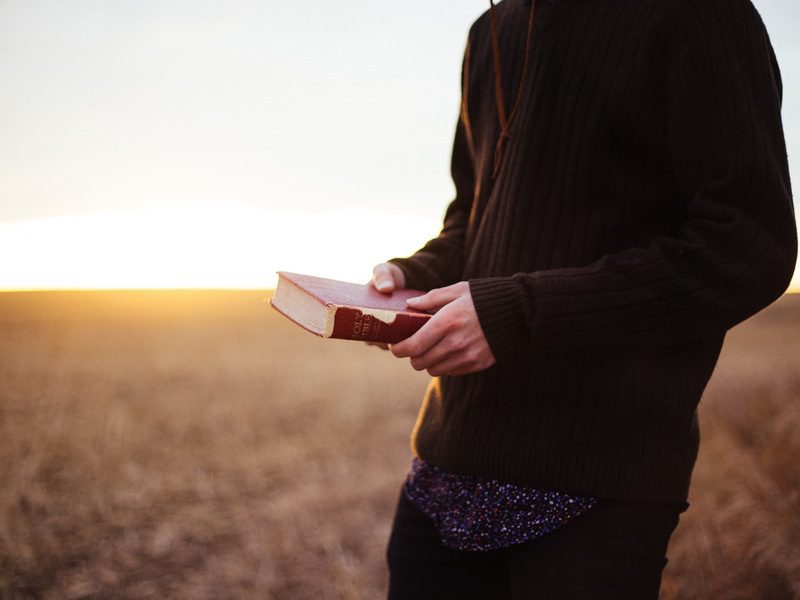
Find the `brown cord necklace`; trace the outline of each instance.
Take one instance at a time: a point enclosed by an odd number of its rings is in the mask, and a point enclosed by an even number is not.
[[[498,117],[501,131],[495,147],[492,177],[494,179],[498,174],[502,161],[505,143],[511,136],[510,126],[518,107],[521,97],[530,54],[530,44],[533,32],[533,28],[536,0],[532,0],[530,10],[522,70],[515,98],[510,112],[506,115],[506,111],[501,74],[501,62],[499,46],[499,39],[494,0],[490,0],[490,17],[492,37],[492,46],[494,66],[494,83]]]

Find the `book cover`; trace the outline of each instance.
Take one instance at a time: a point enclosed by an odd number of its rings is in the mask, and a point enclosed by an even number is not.
[[[387,343],[396,343],[412,335],[430,318],[430,314],[409,308],[406,304],[406,299],[424,294],[422,291],[405,289],[395,291],[391,294],[380,293],[372,285],[352,283],[289,272],[278,272],[279,281],[270,303],[273,308],[303,328],[321,337]]]

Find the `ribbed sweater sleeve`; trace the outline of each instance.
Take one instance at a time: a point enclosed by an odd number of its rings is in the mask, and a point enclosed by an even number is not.
[[[446,211],[442,229],[437,237],[429,241],[420,249],[408,258],[394,258],[389,261],[399,266],[405,274],[406,287],[424,290],[428,290],[449,285],[460,281],[463,272],[464,258],[464,245],[473,198],[475,179],[473,164],[473,152],[470,141],[467,118],[464,108],[465,98],[462,97],[462,112],[457,124],[451,158],[451,175],[455,186],[456,194]],[[464,60],[469,58],[469,40]],[[464,67],[462,63],[462,81],[464,81]]]
[[[536,351],[556,351],[606,345],[649,346],[689,342],[717,336],[773,301],[787,288],[796,261],[797,243],[788,165],[781,120],[782,89],[778,66],[763,23],[749,0],[678,0],[669,27],[666,111],[669,153],[682,202],[686,207],[685,219],[674,235],[654,238],[646,247],[636,247],[605,256],[587,266],[518,273],[509,277],[472,278],[470,287],[482,327],[496,356],[502,356],[523,344]]]

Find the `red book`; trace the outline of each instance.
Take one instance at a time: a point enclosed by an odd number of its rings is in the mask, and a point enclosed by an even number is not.
[[[388,343],[396,343],[412,335],[430,318],[430,314],[409,308],[405,303],[408,298],[423,295],[423,291],[404,289],[388,294],[379,293],[372,285],[358,284],[286,272],[279,272],[279,281],[270,303],[273,308],[303,328],[321,337]]]

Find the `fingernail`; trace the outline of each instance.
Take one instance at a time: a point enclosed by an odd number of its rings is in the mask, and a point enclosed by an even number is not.
[[[420,300],[422,298],[418,297],[412,297],[414,298],[409,298],[407,301],[408,304],[417,304]]]
[[[391,285],[389,281],[385,280],[380,280],[382,281],[378,281],[376,285],[379,290],[384,290],[388,289]]]

